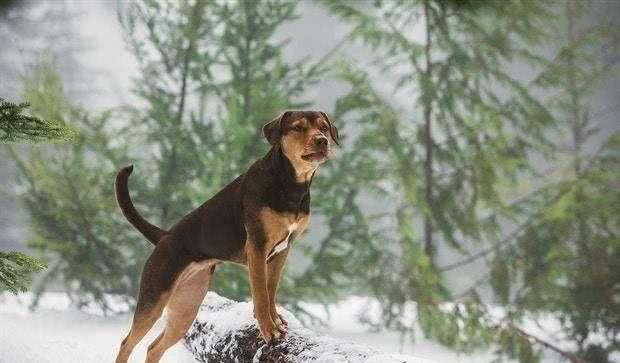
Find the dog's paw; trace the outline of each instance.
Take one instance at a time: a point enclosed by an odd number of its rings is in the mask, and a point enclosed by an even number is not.
[[[287,333],[288,329],[288,324],[282,317],[282,316],[276,313],[275,315],[274,322],[280,332],[284,335]]]
[[[259,321],[259,329],[262,336],[266,343],[272,343],[280,339],[284,335],[279,329],[277,325],[270,321],[269,323],[262,324],[261,325]]]
[[[288,327],[288,323],[283,317],[283,316],[277,313],[276,314],[277,318],[281,324],[286,325],[284,326]]]

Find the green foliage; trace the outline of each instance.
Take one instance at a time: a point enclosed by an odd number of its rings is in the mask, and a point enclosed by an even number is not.
[[[77,136],[76,131],[60,120],[53,118],[57,121],[50,121],[29,115],[26,111],[29,106],[28,103],[15,104],[0,98],[0,143],[40,143],[74,141]],[[41,271],[47,267],[45,261],[17,252],[0,252],[0,291],[5,289],[15,294],[26,291],[31,282],[33,273]]]
[[[498,190],[501,180],[512,178],[527,167],[526,152],[541,149],[547,144],[542,131],[552,123],[552,117],[530,92],[528,88],[505,72],[505,63],[528,54],[527,45],[540,37],[530,22],[541,21],[547,12],[533,3],[511,2],[508,10],[503,2],[486,8],[483,21],[477,12],[451,13],[443,2],[429,2],[430,46],[427,52],[423,43],[405,36],[416,24],[426,21],[422,15],[424,2],[388,2],[371,10],[355,2],[327,2],[328,7],[353,25],[352,38],[361,40],[381,53],[380,70],[398,79],[395,87],[395,95],[409,96],[417,102],[407,105],[393,104],[386,106],[395,109],[394,133],[389,139],[417,141],[397,143],[391,148],[402,166],[416,175],[417,184],[402,175],[407,195],[426,218],[432,219],[434,234],[456,249],[460,249],[457,235],[477,240],[485,236],[493,237],[498,225],[479,223],[481,211],[492,210],[504,213]],[[341,103],[341,114],[368,111],[368,102],[382,102],[381,97],[361,94],[365,88],[361,68],[349,68],[342,77],[354,85],[354,89]],[[426,163],[432,164],[431,175],[425,176]],[[431,130],[431,138],[426,140],[426,123]],[[378,108],[370,119],[376,119],[378,113],[387,112]],[[512,22],[516,14],[525,24]],[[426,61],[433,65],[427,70]]]
[[[356,174],[355,184],[385,191],[374,202],[393,205],[385,210],[378,260],[390,261],[381,265],[382,279],[371,279],[367,273],[358,276],[359,286],[366,286],[383,304],[381,325],[412,335],[418,327],[426,336],[454,349],[467,352],[484,347],[498,347],[498,354],[525,362],[536,362],[546,346],[518,327],[529,316],[515,300],[515,285],[524,280],[536,283],[535,271],[543,267],[534,263],[536,254],[545,254],[539,245],[531,244],[533,249],[525,261],[533,267],[525,277],[513,245],[516,239],[526,241],[530,225],[549,213],[545,208],[553,203],[571,203],[569,191],[557,197],[550,193],[566,189],[558,186],[542,189],[512,203],[506,203],[505,189],[532,172],[529,158],[533,153],[549,157],[554,148],[547,135],[558,124],[555,116],[536,94],[536,87],[552,87],[551,82],[534,81],[529,83],[515,79],[507,71],[514,62],[526,63],[536,72],[548,73],[550,63],[533,51],[550,35],[541,31],[555,9],[553,5],[528,1],[486,2],[484,7],[466,2],[436,1],[381,2],[367,3],[323,0],[324,5],[353,26],[349,37],[372,48],[376,55],[371,64],[377,66],[376,71],[368,72],[362,66],[349,61],[342,62],[336,73],[351,86],[350,92],[337,101],[336,117],[358,125],[359,144],[351,144],[354,151],[364,154],[375,173],[371,175]],[[483,243],[492,244],[490,248],[474,257],[466,257],[467,263],[489,255],[493,256],[489,273],[481,282],[489,280],[498,300],[506,309],[504,318],[489,312],[477,295],[478,282],[454,295],[446,286],[441,272],[460,267],[460,262],[449,268],[437,268],[435,261],[436,249],[448,247],[469,255],[468,249]],[[378,79],[395,79],[392,96],[385,96]],[[505,227],[523,219],[527,221],[512,233],[502,236]],[[418,326],[405,319],[414,302]],[[444,301],[455,299],[459,302],[451,306]],[[554,211],[561,218],[562,208]]]
[[[40,296],[50,281],[62,281],[73,301],[81,306],[94,301],[106,312],[111,310],[105,297],[105,293],[119,294],[131,302],[130,298],[137,290],[137,280],[146,249],[139,241],[136,234],[116,212],[112,183],[120,157],[127,151],[122,147],[112,146],[113,142],[121,140],[122,132],[109,126],[112,115],[109,111],[95,116],[69,104],[62,96],[63,92],[60,80],[46,63],[34,68],[23,80],[23,97],[31,101],[33,112],[43,118],[53,118],[65,123],[71,123],[80,133],[80,140],[72,144],[48,146],[31,146],[26,154],[22,149],[12,148],[8,150],[20,172],[21,200],[32,219],[27,242],[30,247],[41,252],[50,262],[50,266],[35,289],[35,297]]]
[[[611,362],[611,352],[617,351],[619,346],[618,327],[620,320],[620,304],[617,299],[617,288],[620,278],[616,272],[620,267],[620,219],[620,192],[616,186],[620,176],[620,133],[616,132],[610,135],[596,152],[587,152],[585,146],[591,137],[596,134],[591,109],[592,100],[598,85],[613,69],[599,58],[602,45],[609,39],[613,39],[614,29],[607,24],[584,26],[582,20],[588,16],[591,4],[587,2],[567,1],[556,8],[565,15],[556,25],[556,43],[559,49],[555,61],[549,64],[536,81],[555,88],[554,96],[547,101],[559,121],[569,131],[569,146],[564,146],[561,138],[558,144],[564,154],[566,174],[556,187],[544,192],[536,205],[542,210],[541,217],[534,220],[506,254],[494,256],[493,265],[503,264],[511,267],[501,272],[509,286],[492,286],[497,294],[508,287],[517,292],[510,298],[515,305],[538,316],[553,314],[560,322],[562,331],[576,346],[574,356],[588,362]],[[492,278],[501,279],[496,270]]]
[[[63,124],[45,120],[29,115],[25,112],[29,105],[28,103],[15,104],[0,98],[0,143],[47,142],[58,142],[71,141],[75,139],[76,135],[75,131]]]
[[[42,270],[46,268],[46,263],[39,259],[17,252],[4,252],[0,251],[0,290],[7,290],[15,294],[26,291],[31,282],[31,274]]]

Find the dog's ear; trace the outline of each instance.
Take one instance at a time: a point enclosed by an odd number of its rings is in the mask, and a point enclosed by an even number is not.
[[[334,142],[338,145],[339,145],[339,137],[337,128],[335,127],[333,123],[330,119],[325,112],[320,112],[320,113],[324,118],[327,122],[329,126],[329,130],[330,136]]]
[[[272,146],[276,145],[279,141],[282,135],[282,124],[285,119],[290,115],[291,111],[285,111],[277,117],[268,123],[263,126],[262,131],[264,136],[267,140]]]

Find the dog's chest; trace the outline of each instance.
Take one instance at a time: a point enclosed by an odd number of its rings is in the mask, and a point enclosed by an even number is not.
[[[267,261],[271,260],[275,256],[279,254],[287,249],[294,238],[299,235],[304,231],[307,224],[307,218],[301,218],[293,222],[289,223],[284,232],[285,236],[282,240],[277,241],[267,256]]]

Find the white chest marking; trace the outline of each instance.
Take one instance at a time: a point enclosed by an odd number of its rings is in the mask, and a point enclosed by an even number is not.
[[[297,223],[292,223],[288,228],[288,233],[285,239],[278,243],[267,257],[267,260],[271,259],[274,256],[285,250],[288,246],[289,242],[289,239],[292,233],[297,229],[298,225]]]

